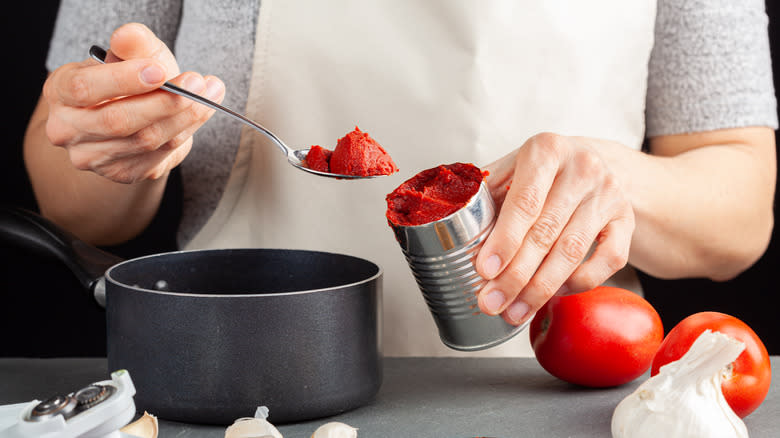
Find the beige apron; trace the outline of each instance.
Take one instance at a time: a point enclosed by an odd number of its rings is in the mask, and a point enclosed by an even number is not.
[[[384,269],[383,320],[383,346],[385,355],[494,356],[532,356],[526,332],[504,344],[481,352],[461,353],[445,347],[385,218],[385,195],[421,169],[458,161],[486,165],[522,145],[527,138],[542,131],[610,139],[638,149],[643,139],[647,66],[653,39],[655,4],[654,0],[605,0],[584,2],[576,0],[417,1],[395,0],[350,1],[262,0],[247,113],[296,148],[316,144],[333,149],[336,140],[358,125],[387,149],[401,170],[393,176],[363,181],[340,181],[313,176],[291,167],[278,149],[256,132],[244,130],[234,169],[216,212],[187,248],[244,247],[297,248],[347,253],[374,261]]]

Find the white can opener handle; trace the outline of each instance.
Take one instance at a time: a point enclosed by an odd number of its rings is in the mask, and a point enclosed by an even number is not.
[[[94,383],[66,396],[56,396],[44,401],[34,400],[30,402],[0,406],[0,438],[132,438],[134,436],[122,433],[119,429],[129,423],[135,415],[136,410],[133,399],[135,388],[127,370],[119,370],[111,374],[112,379]]]

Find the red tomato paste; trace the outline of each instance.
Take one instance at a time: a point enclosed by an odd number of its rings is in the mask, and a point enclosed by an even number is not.
[[[324,172],[329,172],[329,160],[333,152],[318,145],[313,145],[310,149],[306,157],[306,165],[311,169]]]
[[[478,191],[481,183],[487,174],[472,164],[464,163],[453,163],[421,171],[416,175],[403,183],[386,197],[387,205],[387,219],[393,224],[403,226],[410,226],[421,225],[441,219],[453,213],[464,206]]]
[[[380,175],[389,175],[399,170],[387,152],[372,138],[367,133],[360,131],[357,126],[353,131],[338,140],[336,148],[332,151],[317,145],[311,147],[307,156],[306,166],[314,170],[345,175],[367,176]]]

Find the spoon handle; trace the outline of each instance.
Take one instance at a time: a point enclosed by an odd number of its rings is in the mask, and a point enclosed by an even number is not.
[[[188,98],[218,111],[222,112],[262,133],[272,140],[288,158],[294,151],[284,143],[274,134],[258,123],[230,109],[208,99],[179,87],[166,81],[160,88],[166,91]],[[107,53],[103,48],[93,45],[89,51],[91,57],[104,64]]]

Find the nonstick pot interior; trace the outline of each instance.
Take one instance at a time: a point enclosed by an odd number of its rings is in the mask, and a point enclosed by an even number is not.
[[[239,417],[253,416],[257,406],[268,406],[271,421],[281,423],[328,416],[370,403],[381,385],[381,355],[379,339],[379,319],[381,300],[381,268],[367,260],[345,255],[304,250],[237,249],[178,252],[134,259],[114,266],[106,274],[106,299],[109,368],[129,370],[137,390],[135,399],[138,408],[166,419],[198,423],[229,424]]]

